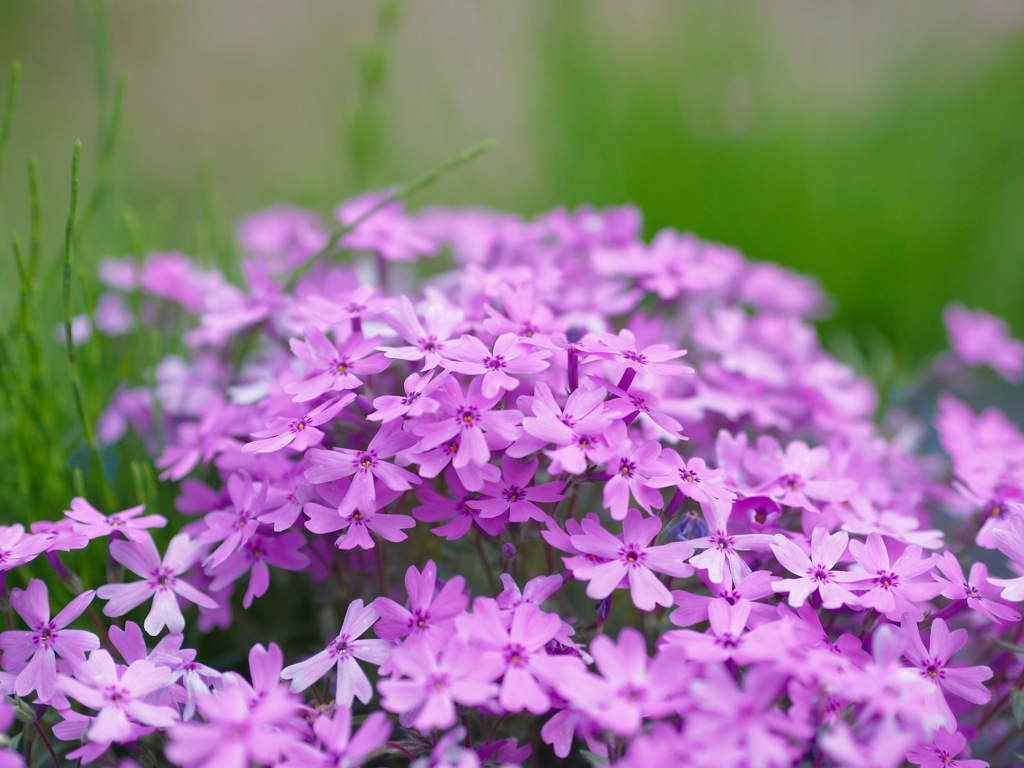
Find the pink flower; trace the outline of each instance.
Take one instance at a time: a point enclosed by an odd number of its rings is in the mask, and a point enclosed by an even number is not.
[[[661,643],[682,648],[688,658],[705,664],[732,660],[741,665],[772,659],[781,646],[777,641],[778,629],[775,622],[765,624],[750,632],[745,632],[751,609],[751,602],[742,599],[731,604],[726,599],[718,598],[710,602],[708,609],[710,628],[707,633],[700,633],[689,630],[673,630],[662,635]]]
[[[300,704],[280,686],[270,689],[267,695],[254,699],[248,686],[237,677],[229,676],[219,690],[200,697],[196,707],[204,722],[180,723],[169,731],[170,742],[165,749],[166,758],[174,764],[188,768],[249,768],[253,765],[267,766],[279,764],[282,755],[296,742],[301,721],[295,716]]]
[[[393,676],[379,683],[378,688],[383,697],[381,705],[385,710],[406,715],[414,727],[422,731],[449,728],[457,722],[456,705],[479,707],[495,697],[499,689],[492,681],[502,673],[503,665],[500,661],[473,653],[464,641],[457,637],[449,637],[442,633],[426,633],[407,641],[392,657]]]
[[[489,464],[492,447],[510,443],[520,435],[521,413],[515,410],[494,410],[501,395],[486,396],[481,393],[481,378],[473,379],[465,396],[453,377],[448,377],[437,391],[443,405],[438,418],[433,421],[418,421],[412,425],[412,432],[422,438],[415,448],[422,454],[414,459],[421,464],[421,474],[427,478],[436,476],[450,459],[466,489],[480,491],[485,480],[496,479],[496,471]],[[446,457],[439,461],[427,461],[430,451],[444,444]]]
[[[1024,566],[1024,517],[1015,514],[1009,520],[1008,525],[993,529],[991,536],[994,544],[1002,552],[1010,558],[1013,564],[1019,567]],[[989,578],[989,583],[1003,588],[1001,595],[1002,599],[1018,602],[1024,600],[1024,576],[1010,579],[998,578]]]
[[[918,746],[907,753],[906,757],[910,762],[923,768],[988,768],[989,764],[981,760],[967,759],[958,757],[965,749],[967,745],[964,735],[955,730],[945,729],[937,729],[931,744]]]
[[[727,580],[731,583],[739,583],[750,575],[750,568],[738,552],[745,550],[761,550],[768,547],[772,538],[763,534],[752,534],[730,535],[727,530],[729,518],[733,508],[733,502],[726,498],[710,497],[709,501],[701,502],[701,507],[708,525],[709,536],[689,540],[690,546],[704,551],[690,559],[690,565],[700,570],[707,570],[708,577],[715,585]]]
[[[338,636],[329,643],[326,649],[304,661],[284,668],[281,673],[281,678],[291,681],[292,692],[303,691],[324,676],[332,667],[337,669],[336,699],[338,706],[351,707],[354,697],[365,704],[369,702],[374,691],[368,678],[356,660],[362,660],[378,666],[386,662],[393,650],[393,644],[385,640],[359,639],[379,618],[379,614],[370,606],[364,607],[362,599],[356,599],[349,604]]]
[[[906,643],[902,654],[920,671],[922,676],[947,693],[978,705],[987,703],[993,695],[982,683],[992,677],[992,671],[988,666],[948,667],[949,660],[968,642],[968,633],[966,629],[958,629],[950,632],[945,621],[938,617],[932,622],[928,649],[924,647],[917,624],[908,616],[904,616],[901,627]],[[950,727],[956,722],[943,697],[939,696],[938,711],[944,714],[946,725]]]
[[[986,565],[980,562],[972,564],[969,578],[965,577],[961,566],[953,553],[947,551],[937,560],[936,567],[942,575],[932,574],[943,588],[940,594],[951,600],[965,600],[970,609],[980,612],[992,621],[1009,623],[1020,621],[1021,617],[1020,613],[1014,609],[999,602],[997,598],[1000,590],[990,582]]]
[[[23,526],[19,524],[15,524],[8,526],[0,526],[0,573],[10,570],[16,567],[32,561],[41,553],[46,550],[52,540],[52,536],[47,534],[26,534]]]
[[[960,360],[972,367],[987,365],[1008,381],[1019,384],[1024,379],[1024,343],[1011,337],[1009,327],[1005,321],[981,310],[970,310],[958,303],[948,304],[943,313],[943,319],[952,349]]]
[[[150,695],[169,684],[172,671],[144,660],[135,661],[126,668],[118,668],[107,650],[94,650],[86,660],[76,668],[74,677],[61,676],[58,684],[61,691],[98,713],[87,730],[87,737],[90,741],[103,743],[131,741],[139,735],[139,726],[170,727],[178,718],[177,712],[169,707],[150,704],[147,700]]]
[[[377,410],[366,417],[368,421],[388,422],[402,418],[414,418],[427,414],[435,413],[440,407],[441,402],[432,395],[448,374],[444,372],[432,381],[433,372],[424,374],[412,373],[404,382],[405,396],[387,395],[375,398],[372,406]]]
[[[141,505],[105,516],[97,510],[84,498],[77,497],[71,500],[71,510],[65,512],[66,517],[76,521],[72,528],[75,532],[86,536],[90,539],[121,533],[129,540],[140,541],[148,535],[140,531],[151,528],[164,528],[168,522],[162,515],[150,515],[139,517],[145,507]]]
[[[420,321],[410,300],[403,294],[399,299],[397,308],[393,309],[383,319],[413,346],[403,347],[378,347],[389,358],[413,361],[424,360],[422,371],[433,370],[442,360],[441,354],[451,345],[449,338],[456,327],[462,323],[463,312],[437,303],[429,304],[425,313],[425,326]]]
[[[514,333],[505,333],[494,342],[493,354],[476,336],[463,335],[460,341],[448,347],[445,352],[446,359],[441,362],[446,369],[473,376],[481,377],[481,394],[486,398],[498,397],[505,391],[510,391],[519,387],[519,381],[510,374],[538,373],[548,367],[546,360],[551,352],[523,344]]]
[[[111,557],[145,580],[128,584],[112,584],[101,587],[96,593],[99,598],[109,601],[102,612],[108,616],[121,616],[153,596],[154,602],[144,624],[147,634],[156,635],[166,626],[171,633],[180,634],[186,624],[176,599],[177,595],[201,607],[216,608],[217,604],[179,577],[195,564],[202,556],[203,546],[185,534],[179,534],[171,540],[162,562],[151,537],[138,542],[116,541],[110,543]]]
[[[365,450],[341,449],[328,450],[312,449],[307,454],[311,463],[304,476],[312,483],[323,483],[341,478],[353,476],[351,484],[337,511],[340,516],[345,517],[357,509],[365,515],[372,514],[378,507],[376,503],[376,482],[381,483],[394,491],[405,491],[421,481],[417,475],[383,460],[411,446],[416,440],[403,430],[398,422],[383,424]]]
[[[636,629],[626,628],[620,632],[617,643],[606,635],[598,635],[590,644],[590,649],[600,677],[573,666],[565,666],[558,669],[559,674],[548,676],[549,681],[561,696],[593,717],[605,728],[620,736],[633,736],[646,717],[657,718],[673,713],[682,702],[685,690],[690,686],[691,673],[680,648],[661,649],[652,661],[648,656],[644,636]]]
[[[480,498],[478,493],[466,490],[454,469],[450,467],[445,472],[445,479],[447,487],[454,498],[450,498],[439,493],[432,485],[422,484],[417,492],[421,505],[412,510],[414,517],[418,520],[431,523],[449,521],[432,529],[432,533],[452,541],[459,539],[467,533],[474,524],[490,536],[496,536],[504,531],[508,522],[507,514],[487,518],[482,516],[481,511],[471,506],[470,502]]]
[[[380,340],[378,337],[366,338],[360,332],[352,332],[337,348],[320,329],[314,326],[304,328],[305,345],[295,338],[291,342],[291,348],[294,354],[307,363],[307,378],[297,383],[285,385],[285,392],[294,395],[295,402],[309,401],[329,391],[339,391],[356,389],[364,383],[359,377],[384,371],[390,363],[382,354],[372,354]]]
[[[249,608],[255,599],[264,595],[270,584],[270,565],[283,570],[300,571],[308,566],[309,558],[299,551],[306,543],[305,537],[299,531],[290,531],[276,536],[255,534],[238,550],[232,553],[208,573],[214,577],[209,589],[217,593],[242,576],[246,571],[250,571],[250,579],[242,603],[244,608]]]
[[[638,509],[630,509],[624,520],[621,540],[607,531],[595,520],[587,517],[582,523],[583,534],[570,536],[571,545],[580,552],[602,559],[601,563],[572,567],[574,577],[588,582],[587,596],[597,599],[605,598],[627,580],[633,602],[640,610],[651,611],[657,605],[672,606],[672,599],[668,589],[654,576],[655,572],[677,577],[685,577],[693,574],[693,568],[684,562],[693,554],[693,548],[687,543],[675,542],[658,546],[649,545],[662,529],[659,518],[644,518]]]
[[[388,598],[379,596],[369,606],[380,614],[381,619],[374,628],[379,637],[389,640],[453,626],[453,619],[464,612],[468,603],[468,597],[464,594],[465,580],[462,576],[455,576],[443,584],[436,594],[437,572],[435,563],[431,560],[424,567],[422,573],[413,565],[406,570],[405,583],[409,599],[409,609]]]
[[[631,496],[645,512],[651,513],[651,507],[659,508],[663,506],[662,494],[652,486],[651,477],[661,472],[663,468],[658,459],[661,452],[661,444],[651,439],[636,446],[627,435],[627,426],[618,420],[606,434],[608,449],[600,451],[599,459],[606,466],[608,477],[603,489],[603,504],[611,513],[612,519],[621,520],[625,517]]]
[[[763,436],[757,440],[757,452],[749,452],[744,459],[744,466],[753,474],[769,481],[759,489],[785,505],[805,509],[812,512],[819,511],[812,500],[831,502],[847,501],[857,491],[857,482],[847,479],[830,479],[819,477],[827,470],[831,457],[829,450],[823,446],[811,448],[801,441],[794,441],[788,444],[784,454],[775,438]]]
[[[725,471],[721,469],[711,470],[699,456],[686,461],[675,450],[664,450],[659,458],[666,472],[652,477],[648,484],[653,488],[675,487],[683,495],[703,504],[710,503],[712,499],[733,500],[737,495],[724,485]]]
[[[14,693],[23,698],[35,691],[42,702],[48,702],[57,692],[56,656],[60,656],[74,668],[85,661],[85,652],[99,649],[99,639],[92,632],[65,629],[90,605],[95,593],[91,590],[82,593],[75,598],[51,620],[47,586],[42,580],[32,579],[25,590],[13,589],[10,598],[11,605],[28,626],[30,631],[10,631],[0,634],[0,648],[3,652],[3,664],[7,670],[18,671],[14,684]]]
[[[596,335],[594,343],[587,346],[587,352],[594,358],[608,359],[614,362],[616,366],[627,371],[633,371],[633,377],[637,373],[646,373],[663,376],[674,376],[693,372],[692,368],[677,362],[668,362],[685,355],[687,350],[672,349],[669,344],[661,343],[650,345],[640,349],[633,331],[622,329],[619,334],[601,333]],[[624,389],[628,389],[628,383],[618,385]]]
[[[551,708],[551,698],[538,681],[537,659],[547,657],[543,647],[558,634],[562,622],[556,614],[546,613],[527,602],[512,610],[511,622],[507,623],[496,601],[490,598],[477,598],[474,602],[472,615],[465,615],[456,620],[461,634],[468,638],[471,646],[479,650],[481,661],[504,670],[497,701],[506,712],[517,712],[527,710],[536,715],[546,713]]]
[[[772,585],[777,592],[789,593],[789,604],[793,607],[800,607],[814,591],[819,591],[824,607],[831,610],[837,609],[843,605],[858,605],[857,598],[839,583],[861,580],[860,575],[834,570],[834,566],[846,551],[849,537],[844,530],[830,536],[825,526],[817,526],[812,532],[810,556],[783,534],[776,534],[770,546],[781,564],[792,573],[797,574],[798,578],[775,581]]]
[[[534,485],[530,485],[539,464],[536,458],[523,464],[505,454],[502,458],[502,479],[498,482],[487,482],[481,493],[482,499],[467,502],[471,508],[479,510],[481,518],[495,518],[508,512],[508,520],[513,523],[522,523],[532,519],[543,523],[549,516],[535,503],[554,503],[565,498],[561,492],[564,484],[556,481]]]
[[[274,452],[290,446],[293,450],[302,452],[323,442],[324,433],[318,427],[330,421],[345,407],[355,399],[355,394],[347,393],[337,398],[323,403],[299,418],[275,417],[267,424],[267,429],[251,433],[255,439],[241,447],[242,453],[265,453]]]
[[[308,517],[306,528],[315,533],[327,533],[344,530],[334,543],[338,549],[349,550],[354,548],[371,549],[375,546],[373,535],[391,542],[404,541],[407,537],[404,530],[415,526],[415,520],[407,515],[382,513],[378,511],[399,496],[400,492],[385,488],[375,499],[378,509],[365,513],[355,508],[340,516],[338,511],[350,494],[350,481],[340,481],[340,484],[320,485],[318,489],[323,497],[332,507],[310,501],[304,505],[303,510]]]
[[[375,753],[384,747],[393,727],[385,714],[378,711],[370,713],[362,722],[353,735],[352,730],[353,713],[348,707],[338,707],[331,717],[320,715],[313,724],[313,729],[319,748],[314,748],[304,743],[297,743],[286,748],[286,762],[282,764],[285,768],[305,768],[309,767],[330,768],[354,768],[363,764]]]
[[[858,599],[861,606],[874,609],[894,621],[907,612],[916,622],[924,619],[924,614],[918,604],[932,599],[940,593],[941,587],[932,580],[921,580],[936,566],[932,556],[922,559],[922,549],[916,545],[907,546],[897,560],[891,564],[888,552],[881,536],[872,532],[864,543],[854,540],[849,543],[850,553],[866,573],[863,583],[853,585],[853,589],[867,589]]]

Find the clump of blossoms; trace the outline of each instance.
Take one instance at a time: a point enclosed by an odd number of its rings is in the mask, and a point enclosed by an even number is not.
[[[238,230],[245,282],[239,286],[179,253],[109,260],[100,274],[107,287],[90,321],[113,341],[137,322],[184,328],[184,354],[165,357],[137,385],[120,388],[97,427],[105,445],[136,433],[177,493],[177,515],[101,509],[78,497],[57,521],[0,526],[0,571],[7,630],[0,633],[0,724],[29,721],[31,740],[0,742],[0,762],[16,766],[30,749],[81,764],[163,760],[177,766],[491,766],[577,764],[839,768],[1009,765],[1021,748],[1024,674],[1024,433],[1005,413],[972,405],[985,380],[966,369],[985,366],[1012,383],[1024,377],[1024,347],[997,318],[953,304],[945,315],[951,346],[920,391],[878,415],[876,388],[822,348],[813,323],[824,297],[812,280],[690,235],[665,230],[644,243],[636,210],[558,210],[531,220],[483,211],[429,210],[413,215],[393,203],[334,237],[383,199],[374,195],[341,205],[332,224],[307,211],[280,207],[251,217]],[[86,585],[73,572],[75,550],[106,549],[107,577]],[[309,613],[298,625],[278,621],[292,603]],[[248,637],[248,659],[222,649]]]

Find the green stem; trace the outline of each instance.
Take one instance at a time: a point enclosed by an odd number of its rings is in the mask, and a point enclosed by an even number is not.
[[[10,132],[16,105],[20,85],[21,61],[14,61],[11,65],[7,98],[3,121],[0,125],[0,169],[2,169],[4,151]]]
[[[286,284],[286,290],[291,290],[295,285],[320,259],[334,251],[340,239],[379,212],[396,202],[405,200],[435,183],[447,174],[479,157],[493,145],[493,139],[481,142],[442,164],[418,179],[399,187],[365,212],[351,223],[338,228],[323,247],[294,272]]]
[[[63,273],[63,297],[65,342],[69,368],[69,373],[78,414],[82,427],[85,440],[96,461],[104,492],[105,500],[110,508],[116,508],[116,502],[104,474],[92,422],[86,413],[80,372],[72,335],[72,294],[71,287],[72,265],[72,246],[79,185],[79,167],[81,151],[81,140],[75,142],[72,163],[70,202],[65,231]]]

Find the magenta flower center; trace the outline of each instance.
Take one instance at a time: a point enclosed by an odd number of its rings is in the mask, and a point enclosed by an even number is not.
[[[498,355],[484,358],[483,366],[490,371],[497,371],[505,368],[505,360],[503,356]]]
[[[425,338],[420,338],[417,342],[417,346],[420,351],[427,352],[432,352],[439,349],[439,345],[436,336],[432,335]]]
[[[506,646],[504,656],[507,665],[519,667],[524,666],[528,657],[528,653],[522,645],[516,644],[511,644]]]
[[[630,567],[639,567],[645,558],[645,553],[638,547],[632,544],[631,546],[623,548],[620,553],[620,558],[626,562]]]
[[[459,421],[461,421],[464,426],[472,426],[476,420],[477,416],[476,408],[469,407],[461,411],[457,417]]]
[[[803,480],[798,474],[787,474],[780,479],[780,483],[789,491],[796,492],[800,490],[803,486]]]
[[[642,365],[646,364],[648,361],[645,356],[634,350],[622,351],[622,356],[627,360]]]
[[[517,486],[509,486],[503,490],[503,495],[504,499],[510,502],[517,502],[526,498],[526,490]]]
[[[153,571],[149,582],[151,587],[161,590],[165,590],[171,588],[175,581],[174,574],[168,569],[162,567]]]
[[[831,581],[831,571],[821,564],[817,564],[808,569],[808,576],[814,581],[822,583],[827,583]]]
[[[57,639],[57,633],[52,622],[40,629],[32,638],[34,644],[43,648],[48,648],[52,642]]]
[[[682,481],[692,483],[699,483],[700,479],[699,475],[695,472],[687,469],[688,470],[680,470],[679,474]]]
[[[357,460],[358,469],[371,469],[376,463],[376,456],[374,451],[366,451],[361,454]]]
[[[337,373],[343,374],[347,373],[352,364],[351,360],[347,357],[343,357],[335,362],[334,367]]]
[[[624,477],[628,477],[632,476],[635,470],[635,463],[627,459],[620,460],[619,473]]]
[[[898,586],[899,580],[899,576],[894,572],[887,572],[881,569],[880,569],[875,577],[874,582],[880,587],[887,590]]]
[[[328,653],[331,658],[345,658],[350,652],[349,639],[348,635],[341,635],[330,642],[328,649]]]

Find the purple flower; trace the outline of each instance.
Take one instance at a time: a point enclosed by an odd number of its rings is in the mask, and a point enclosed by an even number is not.
[[[968,633],[966,629],[958,629],[950,632],[945,621],[938,617],[932,622],[928,649],[922,642],[918,626],[908,615],[902,619],[901,629],[906,641],[903,654],[920,672],[922,676],[946,692],[975,704],[986,704],[993,695],[982,683],[992,677],[992,671],[988,666],[948,667],[949,660],[967,643]],[[944,699],[939,695],[941,705],[938,711],[945,714],[947,727],[956,722]]]
[[[534,485],[530,485],[538,467],[539,462],[535,459],[522,464],[506,454],[502,458],[502,479],[498,482],[486,482],[479,499],[467,502],[471,508],[479,510],[482,518],[494,518],[508,513],[508,520],[513,523],[522,523],[532,519],[542,523],[548,519],[548,515],[535,502],[552,503],[562,500],[565,496],[560,492],[563,487],[563,483],[555,481]]]
[[[490,536],[496,536],[504,531],[508,522],[508,516],[504,514],[487,518],[482,516],[481,511],[471,506],[470,502],[480,498],[478,493],[466,490],[454,469],[450,467],[445,472],[446,485],[455,498],[450,498],[439,493],[432,485],[422,484],[417,492],[421,505],[412,510],[414,516],[417,520],[433,523],[448,520],[444,524],[433,528],[432,532],[451,541],[457,540],[466,534],[474,524]]]
[[[1024,566],[1024,517],[1013,515],[1006,526],[995,528],[992,532],[992,540],[996,547],[1011,559],[1012,563],[1019,568]],[[1024,576],[1010,579],[996,578],[989,578],[989,583],[1003,588],[1001,595],[1002,599],[1018,602],[1024,600]]]
[[[294,395],[295,402],[309,401],[329,391],[339,391],[355,389],[363,385],[363,381],[358,377],[379,373],[388,367],[390,361],[381,354],[372,354],[380,341],[379,337],[365,338],[360,332],[352,332],[337,348],[320,329],[314,326],[304,328],[305,345],[296,339],[291,340],[291,348],[294,354],[307,363],[307,378],[297,383],[285,386],[285,392]]]
[[[605,728],[620,736],[633,736],[646,717],[657,718],[676,711],[690,682],[691,675],[680,648],[661,649],[652,660],[648,657],[644,636],[636,629],[626,628],[620,632],[617,643],[606,635],[599,635],[590,643],[590,652],[601,676],[597,676],[571,665],[559,668],[559,674],[547,677],[560,695],[592,716]]]
[[[302,742],[286,748],[286,762],[282,764],[285,768],[305,768],[309,766],[324,768],[355,768],[363,764],[375,753],[384,747],[393,727],[385,714],[379,711],[370,713],[362,722],[354,735],[352,729],[353,715],[351,709],[339,706],[331,717],[320,715],[313,724],[313,731],[319,748],[314,748]]]
[[[957,731],[943,728],[936,730],[931,744],[918,746],[908,752],[906,756],[908,761],[923,768],[988,768],[989,764],[981,760],[957,758],[966,749],[966,737]]]
[[[290,531],[277,536],[256,534],[249,539],[240,549],[233,552],[218,565],[207,572],[214,577],[209,590],[217,592],[232,584],[246,572],[250,571],[250,579],[242,603],[244,608],[249,608],[254,599],[265,595],[270,583],[270,565],[284,570],[301,571],[309,565],[309,558],[299,551],[306,543],[305,537],[298,531]]]
[[[366,515],[371,514],[378,508],[376,502],[376,483],[380,482],[392,490],[402,492],[421,482],[417,475],[383,460],[411,446],[416,440],[402,429],[400,423],[390,422],[383,425],[364,450],[342,449],[327,450],[313,449],[307,453],[311,463],[304,476],[312,483],[323,483],[346,477],[353,478],[345,497],[337,509],[338,515],[345,517],[357,510]]]
[[[662,529],[658,518],[644,518],[638,509],[630,509],[624,520],[621,539],[608,532],[595,520],[588,518],[582,522],[583,534],[570,536],[571,545],[582,553],[595,556],[604,562],[572,567],[574,577],[588,582],[587,595],[596,599],[608,597],[622,582],[627,580],[633,602],[640,610],[651,611],[658,605],[667,607],[673,604],[669,590],[654,576],[655,572],[677,577],[685,577],[693,574],[693,568],[684,562],[693,554],[693,548],[687,543],[675,542],[658,546],[649,545]]]
[[[603,333],[595,335],[594,343],[587,345],[587,351],[591,357],[611,360],[618,368],[635,373],[646,373],[662,376],[675,376],[686,373],[692,373],[693,369],[678,362],[668,362],[685,355],[687,350],[672,349],[669,344],[661,343],[650,345],[640,349],[633,331],[622,329],[618,335]],[[621,388],[628,389],[628,384],[619,384]]]
[[[185,534],[179,534],[171,540],[162,562],[151,537],[140,541],[115,541],[110,544],[111,557],[145,580],[128,584],[112,584],[101,587],[96,592],[98,598],[109,601],[102,612],[108,616],[121,616],[150,598],[154,598],[153,605],[144,623],[147,634],[156,635],[166,626],[171,633],[180,634],[186,624],[178,604],[176,595],[201,607],[216,608],[217,604],[179,577],[195,564],[202,557],[203,546]]]
[[[177,711],[169,707],[150,704],[147,700],[149,696],[170,683],[171,671],[146,660],[135,661],[126,668],[118,668],[107,650],[94,650],[87,659],[77,667],[73,677],[61,676],[58,685],[62,692],[98,712],[87,730],[87,739],[97,743],[128,742],[140,735],[140,726],[169,727],[178,719]]]
[[[521,343],[515,333],[507,333],[498,337],[491,352],[476,336],[463,335],[460,341],[448,347],[445,351],[446,359],[441,362],[446,369],[473,376],[481,376],[481,395],[486,398],[494,398],[500,396],[502,392],[516,389],[520,383],[512,374],[537,373],[548,367],[546,360],[551,352]]]
[[[440,401],[431,396],[448,374],[444,372],[436,378],[432,380],[433,372],[423,374],[413,373],[404,380],[405,396],[389,395],[378,397],[373,400],[374,413],[367,416],[368,421],[388,422],[402,418],[414,418],[427,414],[435,413],[440,407]]]
[[[936,561],[936,568],[942,575],[932,574],[943,587],[941,594],[951,600],[966,600],[967,607],[981,613],[993,621],[1010,623],[1020,621],[1021,615],[1018,611],[999,602],[997,598],[1000,590],[990,582],[986,565],[980,562],[972,564],[969,578],[965,577],[961,566],[953,553],[947,551]]]
[[[25,590],[13,589],[10,598],[11,605],[28,627],[30,631],[10,631],[0,634],[0,648],[3,652],[3,664],[8,671],[17,671],[13,692],[24,699],[34,690],[42,702],[48,702],[57,692],[56,656],[60,656],[74,668],[85,661],[85,653],[99,648],[99,639],[92,632],[66,629],[90,604],[95,594],[91,589],[76,597],[51,620],[47,586],[42,580],[32,579]]]
[[[300,704],[279,686],[273,687],[266,696],[254,699],[248,686],[236,677],[228,676],[222,688],[200,697],[196,707],[204,722],[178,723],[169,732],[170,742],[165,749],[167,760],[184,768],[249,768],[253,765],[265,766],[278,765],[282,756],[297,740],[297,732],[301,722],[295,715]]]
[[[281,673],[281,678],[291,681],[292,692],[301,692],[325,676],[332,667],[337,669],[336,700],[339,706],[350,707],[355,697],[365,704],[369,702],[374,691],[368,678],[356,660],[362,660],[378,666],[386,662],[393,650],[393,644],[385,640],[359,639],[379,618],[379,614],[370,606],[364,606],[362,599],[356,599],[349,604],[338,636],[329,643],[327,648],[304,661],[284,668]]]
[[[485,480],[494,479],[493,468],[486,469],[491,457],[492,446],[512,443],[520,434],[519,425],[522,419],[520,412],[513,410],[493,410],[501,395],[485,396],[481,390],[481,378],[473,379],[465,396],[455,379],[449,376],[437,390],[443,404],[439,417],[434,421],[419,420],[411,426],[413,433],[422,438],[415,448],[420,452],[427,452],[444,445],[446,458],[442,461],[425,462],[426,454],[416,458],[423,468],[420,473],[425,477],[435,477],[450,459],[466,489],[480,490]]]
[[[410,300],[403,294],[399,299],[397,308],[391,310],[383,319],[412,345],[405,347],[379,347],[388,358],[413,361],[424,360],[422,371],[432,370],[442,362],[442,353],[450,346],[449,338],[456,327],[462,323],[463,312],[437,303],[429,304],[425,313],[425,326],[420,321]]]
[[[537,393],[531,404],[533,416],[523,418],[523,429],[533,440],[521,447],[517,442],[515,455],[522,456],[553,443],[557,448],[545,452],[553,461],[550,471],[555,474],[564,471],[581,475],[586,469],[588,463],[606,444],[602,436],[615,420],[613,416],[604,412],[605,391],[598,388],[591,389],[581,388],[570,394],[564,408],[559,408],[547,388],[538,384]]]
[[[957,302],[947,306],[943,313],[943,319],[952,349],[960,360],[970,367],[987,365],[1008,381],[1019,384],[1024,379],[1024,343],[1011,337],[1009,327],[1005,321],[980,310],[970,310]]]
[[[106,516],[97,510],[84,498],[77,497],[71,500],[71,509],[65,512],[66,517],[76,521],[73,527],[74,531],[91,539],[120,533],[130,540],[140,541],[148,535],[140,531],[151,528],[164,528],[168,521],[161,515],[148,515],[139,517],[146,506],[140,505]]]
[[[395,675],[377,684],[383,698],[380,706],[389,711],[406,715],[414,727],[422,731],[449,728],[457,722],[456,705],[479,707],[495,697],[499,688],[492,682],[502,673],[503,665],[500,661],[473,653],[464,641],[457,637],[449,637],[442,633],[426,633],[405,642],[391,659]]]
[[[722,483],[725,478],[725,471],[721,469],[715,470],[709,468],[702,458],[694,457],[687,462],[675,450],[664,450],[659,458],[666,471],[652,477],[649,484],[653,488],[676,487],[682,495],[702,503],[710,503],[712,499],[733,500],[737,495]]]
[[[479,650],[481,662],[503,668],[503,676],[497,700],[506,713],[527,710],[536,715],[546,713],[551,708],[551,698],[537,679],[536,659],[546,657],[544,646],[558,634],[562,622],[556,614],[543,612],[533,605],[526,603],[513,609],[510,624],[506,621],[496,601],[490,598],[477,598],[474,602],[472,615],[459,617],[457,621],[460,634],[468,638],[471,646]]]
[[[434,594],[437,581],[437,571],[435,563],[431,559],[424,567],[422,573],[413,565],[406,570],[405,583],[409,599],[409,609],[405,608],[389,598],[377,597],[370,606],[379,613],[381,619],[374,628],[377,635],[383,639],[390,640],[452,626],[453,619],[464,612],[468,603],[468,597],[464,594],[465,582],[463,576],[456,576],[449,580]]]
[[[242,453],[268,453],[278,451],[289,446],[294,450],[302,452],[323,442],[324,433],[318,427],[330,421],[345,407],[355,399],[355,394],[347,393],[338,398],[325,402],[299,418],[275,417],[268,422],[267,429],[252,433],[254,440],[241,447]]]
[[[935,566],[933,556],[921,560],[922,550],[918,545],[908,545],[896,561],[891,563],[886,546],[881,536],[872,532],[864,543],[854,540],[849,543],[850,553],[866,573],[863,583],[852,585],[853,589],[867,589],[858,598],[861,606],[874,609],[891,620],[896,620],[906,612],[919,622],[924,618],[924,613],[917,604],[932,599],[940,593],[942,587],[931,580],[922,580]]]
[[[415,526],[415,520],[408,515],[379,513],[378,509],[382,508],[399,496],[400,492],[385,488],[374,499],[378,508],[365,514],[358,508],[349,509],[346,514],[339,514],[338,509],[344,505],[351,494],[351,483],[346,480],[339,484],[320,485],[318,489],[323,497],[332,506],[327,506],[314,502],[307,502],[302,509],[308,517],[306,528],[315,533],[328,533],[345,530],[336,540],[335,545],[338,549],[347,550],[355,548],[372,549],[375,545],[371,534],[388,541],[397,542],[405,540],[408,536],[402,531]]]
[[[631,496],[649,514],[652,507],[659,508],[663,506],[662,495],[651,484],[651,477],[662,472],[662,464],[658,461],[661,451],[660,443],[650,440],[636,445],[628,438],[626,425],[617,420],[605,436],[610,447],[599,452],[600,462],[605,464],[608,475],[603,491],[603,504],[611,513],[612,519],[621,520],[625,517]]]
[[[26,534],[23,526],[19,524],[15,524],[8,526],[0,526],[0,573],[10,570],[16,567],[32,561],[41,553],[46,550],[52,540],[52,536],[47,534]]]
[[[823,446],[811,448],[801,441],[794,441],[788,444],[784,454],[775,438],[763,436],[757,440],[757,453],[751,452],[746,455],[744,465],[751,473],[769,481],[759,490],[768,493],[782,504],[817,512],[818,509],[812,501],[839,502],[848,500],[857,490],[857,482],[847,479],[831,479],[819,477],[827,468],[831,458],[829,450]]]
[[[750,568],[738,552],[744,550],[762,550],[768,547],[772,538],[763,534],[752,534],[730,535],[727,530],[729,518],[734,504],[727,498],[711,497],[709,501],[700,504],[708,525],[709,536],[689,540],[690,546],[704,551],[690,559],[690,565],[700,570],[707,570],[709,579],[716,584],[722,583],[728,574],[730,583],[738,583],[750,575]]]
[[[858,600],[851,592],[839,584],[860,580],[860,575],[834,570],[834,566],[846,551],[849,537],[844,530],[830,536],[825,526],[817,526],[812,532],[810,556],[783,534],[776,534],[770,546],[781,565],[799,577],[773,582],[772,586],[777,592],[789,593],[789,604],[793,607],[800,607],[814,591],[819,591],[823,607],[832,610],[837,609],[844,605],[858,605]]]

